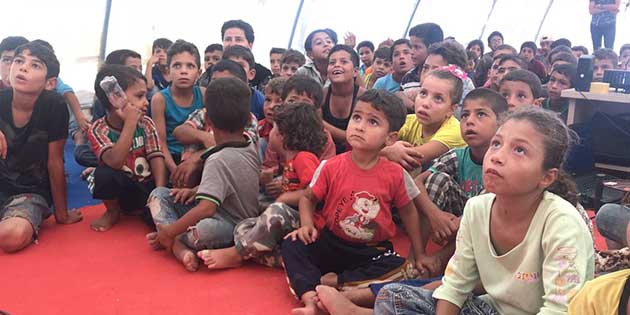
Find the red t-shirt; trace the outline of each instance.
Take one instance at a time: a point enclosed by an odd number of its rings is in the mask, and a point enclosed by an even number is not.
[[[283,192],[294,191],[305,189],[309,184],[317,167],[319,164],[319,160],[315,154],[307,151],[301,151],[292,159],[285,164],[283,172],[282,181]]]
[[[269,139],[269,135],[271,131],[273,128],[273,123],[267,123],[266,119],[263,119],[258,122],[258,133],[260,138],[263,138],[268,141]]]
[[[406,205],[420,193],[409,174],[398,164],[381,157],[376,165],[368,170],[361,169],[352,161],[351,152],[346,152],[321,163],[314,175],[310,185],[313,195],[318,199],[324,201],[323,209],[316,213],[315,223],[318,229],[326,227],[338,237],[347,241],[360,243],[377,242],[389,239],[395,235],[396,227],[392,220],[391,207],[401,208]]]
[[[284,152],[277,152],[273,149],[271,145],[268,145],[265,152],[264,159],[262,166],[262,170],[270,169],[274,169],[274,174],[284,167],[285,160],[284,159]],[[335,156],[336,152],[335,145],[332,138],[331,134],[327,131],[324,132],[327,134],[327,141],[324,147],[320,156],[321,160],[329,159]]]

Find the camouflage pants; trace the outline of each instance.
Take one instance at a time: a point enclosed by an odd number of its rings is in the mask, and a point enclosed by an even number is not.
[[[244,259],[251,259],[261,264],[271,267],[281,267],[281,256],[279,252],[279,244],[288,233],[300,227],[299,212],[284,203],[272,203],[259,217],[246,219],[237,224],[234,231],[234,241],[237,250]]]

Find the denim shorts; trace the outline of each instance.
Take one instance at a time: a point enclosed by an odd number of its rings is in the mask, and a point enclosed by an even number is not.
[[[28,220],[32,225],[34,232],[34,238],[36,238],[40,227],[41,223],[52,214],[52,211],[44,197],[40,195],[31,193],[20,194],[8,197],[0,193],[0,220],[2,221],[16,217],[22,218]]]

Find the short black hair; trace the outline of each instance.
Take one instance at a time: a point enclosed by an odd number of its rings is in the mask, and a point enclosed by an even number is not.
[[[467,101],[481,100],[486,106],[490,107],[497,117],[498,119],[503,113],[507,112],[509,107],[506,98],[494,90],[487,88],[476,88],[468,93],[464,98],[463,102],[463,106],[465,106]]]
[[[561,65],[556,65],[551,73],[552,75],[555,71],[556,72],[569,78],[572,88],[575,84],[575,83],[577,76],[577,66],[574,64],[559,64]]]
[[[282,98],[284,100],[286,100],[289,93],[293,91],[298,94],[304,94],[314,100],[314,106],[319,109],[322,105],[323,97],[323,92],[322,85],[317,81],[312,78],[305,75],[297,75],[297,74],[290,77],[286,82],[283,89]]]
[[[370,41],[361,41],[357,46],[356,50],[358,51],[362,48],[365,47],[369,49],[373,52],[374,52],[375,48],[374,44]]]
[[[381,47],[381,48],[376,49],[374,58],[380,58],[386,60],[384,61],[392,62],[392,52],[390,47]]]
[[[221,30],[221,39],[223,40],[226,30],[232,28],[236,28],[240,29],[244,32],[246,39],[248,43],[253,44],[255,39],[253,27],[248,23],[244,21],[239,19],[240,20],[230,20],[223,23]]]
[[[289,49],[283,53],[281,60],[281,64],[296,63],[301,67],[301,66],[305,64],[306,60],[304,55],[300,52],[296,50],[292,49]]]
[[[535,99],[542,97],[543,95],[542,83],[541,82],[537,75],[532,72],[528,70],[514,70],[516,71],[509,72],[502,80],[499,84],[500,86],[504,82],[523,82],[529,86]]]
[[[571,48],[567,46],[562,45],[557,47],[556,47],[550,51],[547,57],[549,61],[550,64],[553,63],[552,61],[555,55],[561,53],[565,52],[566,53],[572,54],[572,52]]]
[[[254,56],[249,48],[242,46],[238,45],[234,45],[229,47],[225,50],[223,54],[222,59],[228,59],[231,57],[242,58],[248,63],[250,70],[255,68],[256,64],[255,61]]]
[[[60,64],[55,54],[52,50],[45,46],[37,43],[29,42],[18,46],[15,50],[15,56],[21,54],[24,50],[28,50],[31,56],[33,56],[37,58],[45,64],[47,69],[46,78],[47,79],[58,77],[60,70]]]
[[[619,56],[621,56],[622,55],[624,51],[629,50],[630,50],[630,44],[624,44],[620,49]],[[588,53],[589,52],[585,53],[588,54]]]
[[[477,60],[476,59],[476,54],[473,52],[469,50],[466,51],[467,58],[467,62],[469,61],[473,61],[476,65]]]
[[[518,53],[514,47],[510,45],[506,44],[501,44],[503,45],[499,45],[495,50],[496,51],[503,50],[507,49],[511,51],[511,54],[515,55],[519,54]]]
[[[204,105],[206,109],[206,118],[212,123],[213,127],[227,132],[234,133],[242,131],[251,120],[250,107],[250,100],[251,92],[249,86],[244,82],[237,78],[220,78],[211,81],[206,89]]]
[[[156,49],[160,48],[166,50],[170,49],[169,48],[173,43],[172,41],[166,38],[159,38],[155,40],[154,39],[152,46],[152,53],[155,53]]]
[[[474,46],[479,46],[481,51],[480,57],[481,56],[483,56],[484,52],[484,44],[481,40],[477,39],[475,39],[468,43],[466,50],[468,50],[472,48]]]
[[[393,42],[392,46],[389,48],[391,49],[390,54],[390,60],[393,60],[393,54],[396,46],[403,45],[403,44],[408,46],[411,50],[411,44],[409,40],[405,38],[401,38]]]
[[[579,45],[578,46],[574,46],[570,49],[573,51],[581,51],[584,55],[588,55],[589,53],[589,51],[585,46]],[[629,44],[628,49],[630,49],[630,45]],[[622,47],[622,52],[623,50],[623,45]]]
[[[572,45],[571,41],[565,38],[561,38],[557,40],[556,40],[550,45],[550,49],[553,49],[559,46],[565,46],[570,48]]]
[[[514,55],[502,55],[500,58],[499,65],[500,65],[507,61],[512,61],[518,64],[519,65],[521,69],[527,70],[528,69],[528,65],[526,61],[522,58],[518,56]]]
[[[617,67],[618,63],[618,57],[615,51],[611,49],[605,48],[601,48],[599,49],[594,51],[593,56],[595,60],[605,60],[603,59],[611,60],[614,66]]]
[[[572,53],[561,52],[554,55],[554,56],[551,63],[553,64],[554,63],[557,61],[563,61],[567,62],[571,64],[577,65],[578,60],[577,59]]]
[[[7,51],[14,51],[19,46],[25,44],[29,42],[25,37],[19,36],[11,36],[4,38],[0,43],[0,53]]]
[[[132,57],[130,58],[134,58],[141,59],[141,55],[136,52],[132,50],[126,49],[119,49],[121,50],[116,50],[109,53],[105,59],[105,64],[115,64],[124,65],[126,59]]]
[[[204,51],[204,54],[209,53],[211,53],[215,51],[223,51],[223,47],[221,44],[215,43],[207,46]]]
[[[211,67],[211,77],[216,72],[224,72],[226,71],[232,74],[232,75],[246,83],[248,82],[247,77],[245,71],[241,65],[231,60],[227,59],[223,59]]]
[[[333,53],[340,51],[344,51],[348,53],[350,55],[354,68],[359,67],[360,63],[359,62],[359,57],[355,50],[351,47],[347,45],[342,44],[338,44],[333,47],[330,51],[328,57],[329,61]]]
[[[273,54],[284,54],[286,51],[286,49],[282,48],[272,47],[270,51],[270,55]]]
[[[270,80],[265,87],[265,94],[269,93],[278,94],[276,95],[282,96],[284,87],[288,78],[284,77],[277,77]]]
[[[329,28],[324,28],[326,29],[318,29],[311,32],[307,37],[304,43],[304,48],[306,52],[308,52],[312,51],[312,41],[314,36],[318,33],[326,33],[330,38],[333,43],[333,44],[337,44],[338,40],[338,39],[337,35],[335,31]]]
[[[186,52],[190,53],[193,57],[198,68],[202,67],[201,66],[201,58],[198,50],[196,46],[192,43],[179,39],[169,47],[167,53],[167,64],[170,66],[172,59],[175,55],[180,54]]]
[[[303,103],[293,103],[284,105],[274,112],[274,122],[283,138],[283,144],[286,149],[294,151],[307,151],[319,156],[322,152],[327,142],[328,138],[324,128],[324,124],[318,113],[317,108],[309,104]]]
[[[524,48],[530,48],[535,54],[537,50],[537,46],[535,42],[531,41],[527,41],[523,43],[520,48],[521,52]]]
[[[439,25],[435,23],[423,23],[415,26],[410,29],[407,36],[413,36],[419,38],[424,44],[428,49],[432,44],[440,42],[444,40],[444,36],[443,31]]]
[[[41,45],[49,49],[54,52],[54,48],[53,47],[49,42],[42,39],[36,39],[31,41],[31,43],[33,43]]]
[[[384,113],[389,125],[389,132],[392,132],[400,130],[404,123],[406,118],[407,112],[402,100],[390,92],[382,89],[370,89],[356,99],[363,102],[370,103],[372,107]]]
[[[139,72],[129,67],[118,64],[106,64],[101,67],[96,76],[94,84],[94,89],[96,97],[105,107],[107,109],[111,109],[112,105],[109,100],[104,90],[101,88],[100,83],[106,76],[111,76],[115,77],[120,87],[125,91],[132,85],[139,81],[144,81],[146,84],[146,78]]]
[[[434,44],[429,48],[428,53],[430,55],[439,55],[449,64],[455,65],[461,69],[465,68],[467,61],[467,55],[465,50],[463,46],[457,42],[453,40],[446,40],[439,43]]]
[[[503,42],[504,40],[504,38],[502,33],[498,31],[494,31],[488,36],[487,40],[489,47],[490,45],[491,39],[496,36],[500,37]]]

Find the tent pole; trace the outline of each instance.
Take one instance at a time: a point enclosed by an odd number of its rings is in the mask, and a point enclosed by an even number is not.
[[[105,16],[104,18],[103,29],[101,34],[101,38],[99,52],[99,64],[103,62],[105,58],[105,56],[108,34],[109,22],[111,10],[112,0],[106,0]]]
[[[402,38],[406,38],[407,36],[407,34],[410,28],[417,11],[418,8],[421,1],[422,0],[417,0],[413,11],[412,12],[405,30],[402,36]]]
[[[538,39],[544,23],[545,22],[549,12],[554,2],[554,0],[550,0],[548,6],[542,19],[536,34],[534,40],[535,43]]]
[[[289,50],[292,46],[292,44],[296,28],[300,17],[304,2],[304,0],[300,0],[300,3],[297,11],[295,17],[292,28],[288,45]]]
[[[492,6],[488,14],[487,19],[482,29],[478,39],[482,40],[481,39],[482,37],[485,32],[486,27],[488,23],[488,22],[493,14],[496,4],[498,0],[493,0]]]

